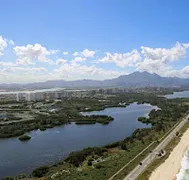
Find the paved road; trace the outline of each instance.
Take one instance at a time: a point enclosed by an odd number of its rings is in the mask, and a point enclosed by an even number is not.
[[[188,120],[189,116],[188,114],[184,119],[183,117],[183,121],[181,121],[163,141],[155,148],[153,152],[148,155],[142,162],[142,165],[139,165],[124,178],[124,180],[136,180],[139,175],[148,167],[157,156],[157,155],[161,150],[165,148],[172,139],[174,137],[175,137],[176,132],[180,130],[185,124]]]

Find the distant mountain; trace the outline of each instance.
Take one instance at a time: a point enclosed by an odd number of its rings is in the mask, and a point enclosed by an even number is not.
[[[148,86],[165,87],[173,87],[178,86],[176,87],[185,86],[189,86],[189,79],[184,79],[173,77],[162,77],[156,74],[152,74],[147,72],[135,72],[128,75],[123,75],[117,78],[102,81],[94,80],[85,80],[87,79],[81,80],[70,81],[60,80],[53,80],[44,82],[40,82],[25,84],[0,84],[0,90],[5,89],[34,89],[51,88],[55,87],[74,88],[90,88],[95,87],[93,88],[102,87],[100,88],[107,87],[144,87]]]
[[[135,72],[128,75],[123,75],[115,79],[109,81],[113,81],[114,82],[113,84],[118,86],[131,87],[144,87],[149,86],[166,87],[185,86],[189,85],[189,79],[184,79],[173,77],[162,77],[154,73],[154,74],[149,73],[145,71],[146,72]]]

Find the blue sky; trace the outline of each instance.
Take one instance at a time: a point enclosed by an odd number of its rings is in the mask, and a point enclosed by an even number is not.
[[[134,71],[147,71],[151,73],[156,73],[162,76],[176,76],[184,78],[189,78],[188,52],[189,46],[189,0],[160,0],[156,1],[146,0],[57,0],[38,0],[28,1],[20,0],[16,1],[8,0],[0,0],[1,11],[0,12],[0,83],[5,82],[10,83],[15,82],[19,82],[23,83],[56,79],[74,80],[75,79],[107,79],[117,77],[122,74],[132,73]]]

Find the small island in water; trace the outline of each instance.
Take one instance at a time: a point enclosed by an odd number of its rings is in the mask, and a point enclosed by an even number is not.
[[[28,135],[23,135],[19,137],[19,140],[22,141],[27,141],[31,139],[32,138]]]

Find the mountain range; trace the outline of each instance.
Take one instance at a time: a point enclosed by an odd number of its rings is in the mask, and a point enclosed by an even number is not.
[[[59,80],[52,80],[43,82],[39,82],[26,84],[0,84],[0,90],[25,89],[33,89],[52,88],[56,87],[71,88],[95,88],[102,87],[100,88],[109,87],[129,87],[127,88],[136,87],[145,87],[149,86],[162,87],[174,87],[189,86],[189,79],[184,79],[176,77],[162,77],[154,73],[154,74],[149,73],[145,71],[146,72],[137,72],[139,71],[126,75],[122,75],[117,78],[106,80],[101,81],[97,80],[87,80],[87,79],[71,81]]]

